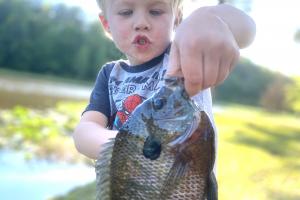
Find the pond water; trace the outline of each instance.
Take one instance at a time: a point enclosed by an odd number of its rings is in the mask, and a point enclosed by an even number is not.
[[[94,169],[84,164],[70,164],[59,162],[50,162],[38,160],[25,161],[23,152],[16,152],[0,149],[0,200],[45,200],[51,197],[65,194],[77,186],[81,186],[94,181],[95,177]],[[40,79],[34,79],[30,77],[24,77],[4,76],[0,73],[0,109],[9,109],[17,105],[38,109],[44,109],[53,106],[56,102],[68,100],[77,101],[87,100],[91,91],[90,87],[66,83],[62,83]],[[0,137],[1,140],[1,132]]]
[[[43,108],[53,106],[56,102],[61,101],[68,100],[77,101],[88,100],[92,87],[84,86],[80,84],[72,84],[63,82],[47,80],[44,80],[41,78],[23,77],[5,76],[0,74],[0,108],[10,108],[16,105],[20,105],[25,106],[36,108]]]
[[[23,154],[19,152],[5,151],[1,151],[0,156],[0,200],[45,200],[51,197],[64,194],[77,186],[85,185],[95,180],[95,174],[94,169],[83,164],[69,164],[60,162],[60,163],[33,160],[31,161],[26,161]]]

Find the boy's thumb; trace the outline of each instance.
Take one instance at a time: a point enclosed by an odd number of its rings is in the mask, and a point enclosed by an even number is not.
[[[171,46],[169,57],[169,60],[166,75],[169,76],[183,77],[182,71],[181,70],[180,57],[180,53],[178,48],[175,42],[173,42]]]

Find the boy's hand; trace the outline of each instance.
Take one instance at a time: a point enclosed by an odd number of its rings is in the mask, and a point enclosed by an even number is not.
[[[183,76],[185,80],[185,88],[191,97],[200,91],[209,87],[217,85],[225,80],[238,60],[239,56],[239,48],[233,35],[227,24],[219,17],[208,12],[204,9],[198,9],[181,23],[177,28],[175,38],[172,44],[170,53],[169,66],[167,74],[171,76]]]

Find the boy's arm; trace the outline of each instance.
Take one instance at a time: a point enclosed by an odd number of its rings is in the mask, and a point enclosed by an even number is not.
[[[117,133],[117,131],[108,130],[106,127],[107,123],[107,117],[103,114],[99,112],[95,111],[86,111],[82,116],[82,117],[73,134],[73,137],[75,144],[76,147],[79,152],[92,159],[97,159],[99,155],[99,153],[103,144],[109,141],[109,139],[115,137]]]
[[[201,90],[217,85],[225,80],[238,60],[239,56],[239,49],[250,45],[254,39],[256,30],[254,21],[247,15],[243,12],[231,6],[224,4],[220,5],[200,8],[195,11],[188,17],[177,27],[175,37],[171,48],[168,75],[175,76],[183,76],[185,79],[185,86],[191,97]]]

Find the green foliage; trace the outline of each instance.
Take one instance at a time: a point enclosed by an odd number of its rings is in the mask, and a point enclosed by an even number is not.
[[[241,58],[240,62],[237,65],[234,70],[226,80],[224,83],[216,87],[213,91],[213,96],[217,102],[225,102],[238,103],[250,105],[261,106],[270,111],[284,111],[300,113],[300,79],[284,76],[283,74],[277,73],[271,71],[253,64],[248,59]]]
[[[294,37],[295,41],[300,42],[300,30],[297,30]]]
[[[286,111],[300,114],[300,79],[298,78],[288,78],[280,76],[277,76],[273,81],[271,84],[269,84],[261,98],[261,105],[265,108],[270,111]]]
[[[60,159],[62,160],[71,162],[80,160],[83,158],[78,157],[72,140],[71,135],[79,119],[80,114],[83,109],[83,103],[76,103],[67,102],[63,103],[58,103],[55,108],[45,110],[31,109],[21,106],[17,106],[11,109],[0,111],[0,147],[27,152],[29,158],[34,158],[32,157],[54,160]]]
[[[226,79],[224,83],[215,88],[214,92],[214,96],[217,102],[218,101],[232,102],[253,105],[259,105],[260,100],[267,87],[273,80],[275,76],[274,73],[271,72],[252,63],[248,60],[242,58],[228,78]]]
[[[96,184],[97,183],[93,182],[87,185],[76,188],[71,191],[65,196],[61,196],[49,199],[50,200],[95,200],[96,198]]]
[[[261,97],[261,99],[260,103],[262,106],[270,111],[290,111],[288,103],[287,105],[286,92],[287,86],[290,84],[291,80],[279,75],[277,76],[276,76],[272,83],[269,84]]]
[[[299,113],[300,109],[300,79],[298,78],[287,77],[279,73],[275,73],[252,63],[248,60],[242,58],[228,78],[225,82],[217,87],[213,91],[213,96],[217,102],[231,102],[250,105],[261,106],[270,111],[283,111]]]
[[[246,12],[250,12],[252,7],[252,0],[218,0],[219,3],[227,3],[231,4],[240,9]]]
[[[287,85],[286,90],[286,94],[285,98],[286,104],[289,110],[296,113],[300,114],[300,77],[295,77],[293,80],[293,82]]]
[[[99,24],[88,23],[84,21],[80,8],[69,7],[59,4],[52,7],[41,4],[36,1],[22,0],[0,0],[0,67],[31,72],[56,75],[87,80],[94,80],[100,66],[106,62],[111,60],[120,58],[121,54],[105,36]]]

